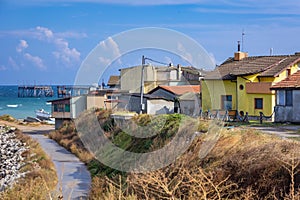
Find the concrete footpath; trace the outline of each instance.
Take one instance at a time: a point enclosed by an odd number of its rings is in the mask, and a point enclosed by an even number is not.
[[[64,148],[59,145],[54,141],[43,134],[47,134],[55,128],[52,126],[43,125],[34,127],[30,126],[23,126],[12,124],[5,122],[4,123],[0,122],[0,123],[15,127],[23,131],[23,133],[27,134],[38,141],[43,149],[49,156],[52,160],[56,168],[58,176],[58,180],[57,193],[61,193],[61,190],[63,195],[63,199],[69,200],[70,199],[86,199],[91,185],[91,178],[90,174],[83,163],[75,156]]]

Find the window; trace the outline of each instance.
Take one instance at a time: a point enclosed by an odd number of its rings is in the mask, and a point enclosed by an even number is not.
[[[290,76],[291,74],[291,69],[287,69],[286,72],[286,77]]]
[[[54,110],[53,108],[54,112],[70,112],[70,104],[54,104]]]
[[[286,96],[285,94],[286,100],[286,106],[292,106],[292,101],[293,95],[292,90],[286,90]]]
[[[232,110],[232,95],[221,95],[221,109],[228,110]]]
[[[277,105],[284,106],[292,106],[293,102],[293,94],[292,90],[278,90],[277,93]]]
[[[285,91],[283,90],[278,90],[277,93],[277,105],[285,105]]]
[[[58,107],[57,104],[54,104],[54,112],[57,112],[58,111]]]
[[[255,98],[255,109],[263,109],[263,98]]]
[[[70,112],[70,104],[65,104],[65,112]]]

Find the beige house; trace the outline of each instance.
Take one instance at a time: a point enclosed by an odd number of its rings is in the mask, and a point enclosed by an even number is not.
[[[55,128],[57,129],[62,125],[63,121],[70,120],[77,118],[83,111],[94,108],[111,109],[115,109],[118,103],[118,100],[121,93],[117,90],[107,89],[98,90],[92,91],[89,94],[85,95],[70,97],[48,101],[52,103],[52,117],[55,118]]]
[[[55,129],[57,129],[62,125],[64,121],[66,121],[74,119],[79,116],[79,114],[85,110],[86,110],[86,106],[87,102],[86,100],[86,96],[77,96],[75,97],[70,97],[48,101],[49,103],[50,101],[52,105],[51,109],[52,117],[55,118]]]
[[[177,85],[200,85],[200,78],[204,76],[205,71],[197,69],[193,67],[183,67],[179,65],[175,66],[160,66],[144,65],[144,93],[146,93],[160,85],[176,86]],[[138,93],[140,92],[142,77],[142,66],[137,66],[133,67],[120,69],[120,80],[121,90],[126,90],[130,93]]]

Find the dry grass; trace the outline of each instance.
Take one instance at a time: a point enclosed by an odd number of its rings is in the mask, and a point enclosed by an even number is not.
[[[90,199],[243,199],[247,200],[270,199],[300,199],[300,165],[300,143],[296,141],[286,140],[260,133],[251,129],[244,130],[236,128],[228,130],[220,128],[220,124],[209,124],[209,121],[200,120],[197,126],[201,136],[195,138],[189,149],[174,163],[164,168],[144,174],[121,174],[121,177],[108,175],[112,171],[106,169],[99,163],[93,161],[93,168],[98,176],[93,177]],[[60,131],[51,133],[51,137],[70,150],[87,163],[91,161],[93,157],[82,145],[72,124],[67,124]],[[109,118],[110,112],[97,111],[99,122],[115,142],[122,141],[119,145],[129,150],[136,150],[128,147],[136,147],[140,149],[145,147],[145,141],[133,139],[124,141],[123,135]],[[169,142],[176,127],[175,121],[179,116],[167,116],[167,122],[163,127],[161,137],[151,138],[150,150],[161,148]],[[149,124],[150,119],[148,115],[135,116],[133,120],[142,126]]]
[[[11,116],[7,114],[0,116],[0,120],[6,121],[9,122],[16,122],[16,119]]]
[[[212,150],[202,159],[199,158],[199,153],[202,149],[204,144],[213,133],[208,133],[195,139],[189,150],[174,163],[167,167],[156,171],[143,174],[127,174],[127,180],[118,181],[118,179],[103,177],[97,177],[93,179],[93,185],[90,197],[92,199],[103,198],[102,194],[104,193],[112,199],[125,199],[128,197],[133,197],[137,199],[243,199],[247,200],[270,199],[291,199],[296,200],[300,199],[300,176],[299,172],[300,168],[299,164],[300,160],[300,147],[299,142],[289,140],[285,140],[250,130],[243,130],[237,129],[229,130],[221,129],[220,133],[220,137]],[[210,128],[211,131],[216,129]]]
[[[52,194],[53,189],[54,190],[57,183],[57,177],[54,165],[48,156],[44,152],[40,146],[37,141],[33,140],[28,136],[23,134],[19,130],[16,133],[18,139],[25,143],[30,147],[29,150],[23,153],[23,157],[25,157],[25,164],[20,171],[27,172],[26,176],[18,181],[13,187],[6,190],[0,194],[0,199],[34,199],[52,199],[55,194]]]

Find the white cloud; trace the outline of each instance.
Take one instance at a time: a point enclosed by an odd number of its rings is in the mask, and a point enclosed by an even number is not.
[[[16,51],[20,53],[25,49],[28,48],[28,44],[26,40],[20,40],[20,42],[16,48]]]
[[[12,70],[19,70],[20,68],[18,64],[16,62],[12,57],[9,57],[8,60],[9,65],[14,69]]]
[[[101,56],[98,58],[102,65],[106,66],[110,64],[111,63],[111,59],[109,59]]]
[[[109,36],[106,40],[99,43],[100,48],[105,52],[106,52],[106,55],[103,55],[99,56],[99,61],[106,65],[114,61],[114,59],[119,58],[121,55],[119,47],[117,43],[110,37]],[[121,64],[121,60],[119,59],[117,59],[118,64]]]
[[[68,67],[80,61],[80,52],[75,48],[70,48],[69,46],[69,42],[60,36],[64,35],[62,34],[57,34],[55,33],[51,30],[45,27],[37,26],[39,27],[36,27],[37,32],[40,33],[38,39],[48,41],[46,42],[52,43],[56,46],[56,50],[52,52],[52,53],[57,60],[61,62]],[[71,36],[71,32],[68,32],[68,35]]]
[[[41,70],[46,70],[46,66],[44,65],[43,61],[40,57],[36,56],[32,56],[31,54],[27,53],[24,54],[25,59],[26,59],[31,62]]]
[[[192,63],[193,58],[191,54],[187,52],[185,47],[179,42],[177,44],[177,49],[183,57],[183,59],[184,59]]]
[[[69,66],[70,65],[74,62],[76,62],[80,61],[80,52],[75,49],[76,48],[71,48],[69,47],[69,43],[65,40],[61,38],[58,38],[54,40],[54,42],[57,47],[57,51],[54,51],[53,54],[57,59],[62,61],[65,65]]]
[[[37,26],[36,29],[38,32],[41,40],[42,39],[51,39],[55,36],[53,36],[53,33],[50,29],[43,27]]]
[[[108,37],[107,40],[103,41],[99,43],[100,47],[107,51],[108,51],[112,52],[113,56],[116,56],[117,57],[121,55],[120,52],[118,45],[111,37]]]
[[[72,66],[77,65],[80,60],[81,53],[75,48],[71,48],[69,42],[65,38],[71,38],[78,39],[87,37],[87,34],[83,33],[69,31],[63,32],[55,32],[46,27],[38,26],[34,29],[22,30],[4,31],[0,31],[0,37],[5,37],[9,36],[16,37],[23,37],[35,39],[42,42],[46,42],[50,44],[53,44],[55,49],[52,52],[53,56],[57,59],[58,63],[62,63],[64,65],[68,66]],[[28,47],[28,43],[24,40],[20,40],[20,42],[16,48],[16,51],[20,53],[24,51]],[[40,44],[43,45],[45,44]]]

